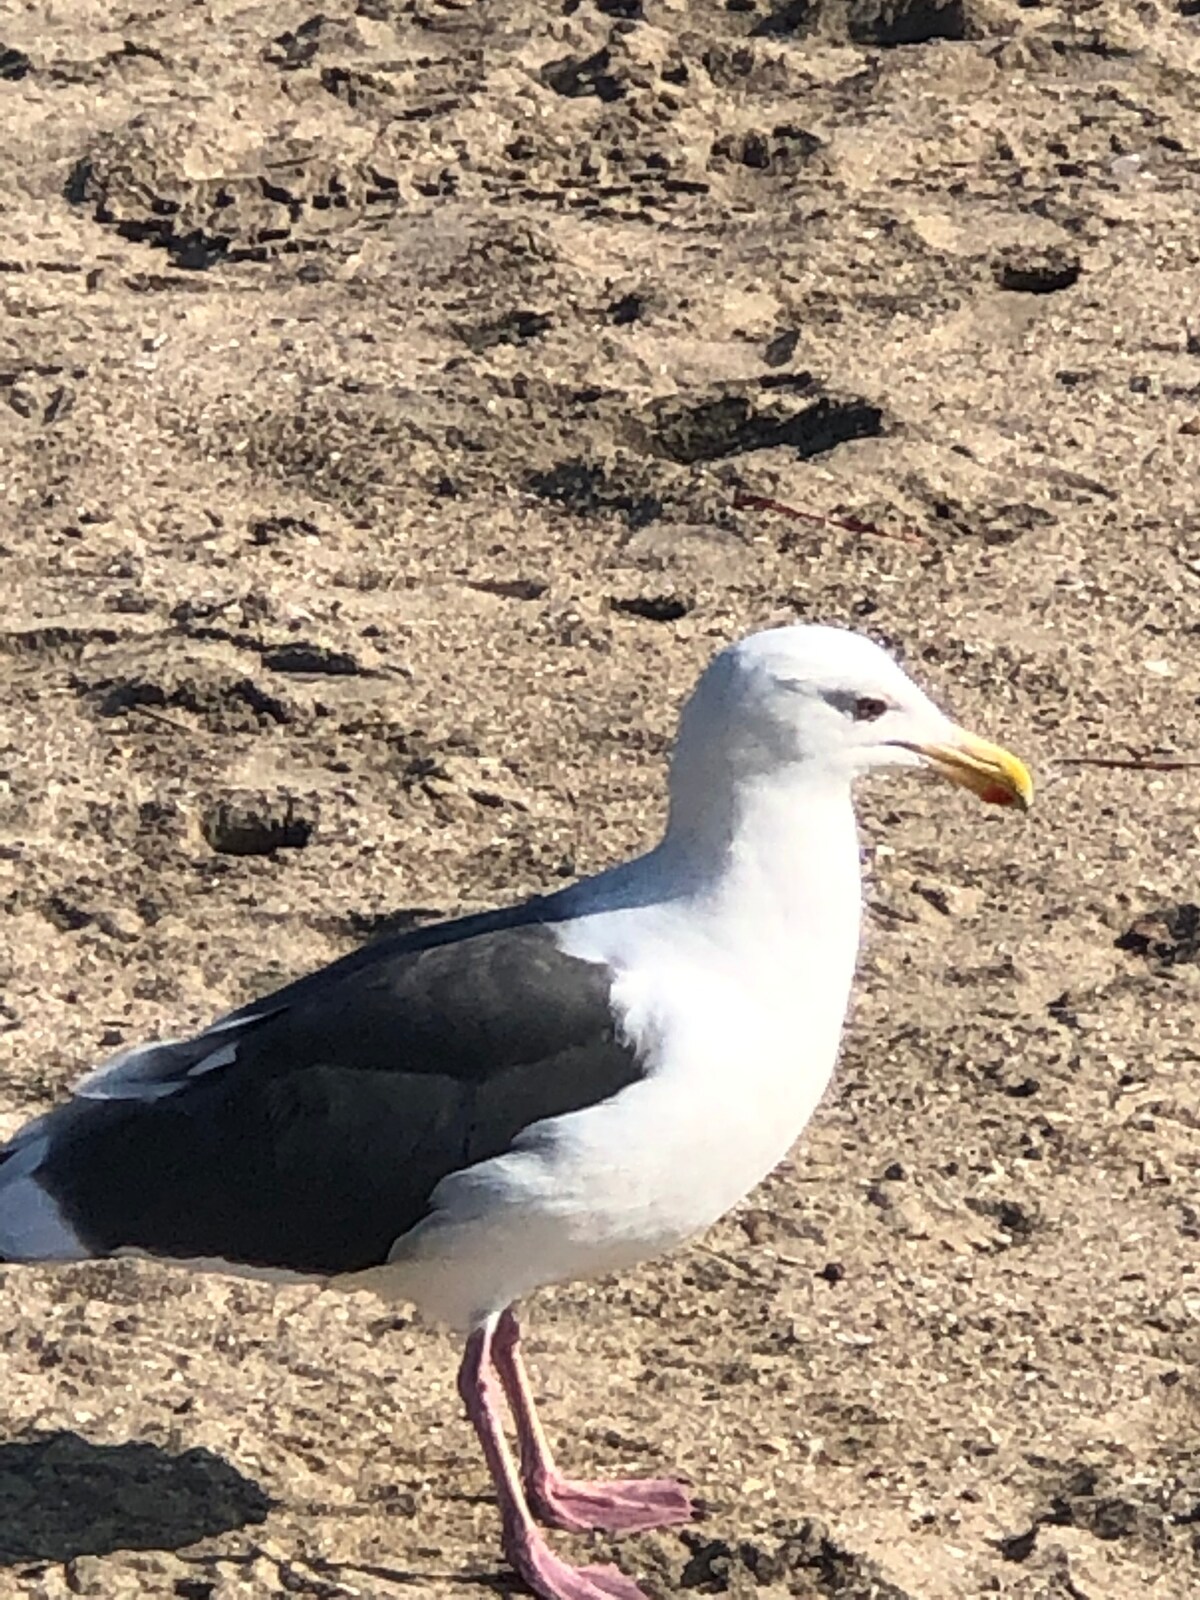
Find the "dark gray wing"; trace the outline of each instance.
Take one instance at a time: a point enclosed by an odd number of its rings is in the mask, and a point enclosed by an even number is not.
[[[194,1039],[132,1051],[83,1083],[80,1095],[41,1122],[37,1135],[49,1141],[34,1175],[91,1253],[134,1247],[171,1258],[214,1257],[250,1265],[326,1275],[358,1270],[383,1262],[394,1240],[424,1216],[435,1184],[457,1169],[504,1152],[525,1126],[606,1100],[642,1075],[633,1050],[616,1036],[608,968],[565,955],[534,907],[426,928],[367,948],[236,1013]]]

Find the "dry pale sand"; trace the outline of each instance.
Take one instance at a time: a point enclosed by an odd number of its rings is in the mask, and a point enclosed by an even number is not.
[[[1040,808],[1024,822],[935,784],[877,783],[864,796],[870,931],[837,1087],[786,1167],[708,1239],[633,1276],[546,1295],[530,1308],[530,1346],[553,1435],[579,1469],[686,1469],[709,1506],[693,1531],[625,1541],[617,1557],[651,1592],[826,1600],[1185,1600],[1197,1591],[1200,1494],[1199,772],[1134,773],[1067,766],[1069,755],[1196,750],[1200,689],[1200,20],[1196,0],[725,0],[328,0],[43,2],[0,12],[0,1031],[0,1130],[43,1108],[77,1072],[124,1042],[189,1027],[403,919],[511,898],[607,863],[651,838],[660,818],[664,747],[681,693],[718,642],[795,615],[860,625],[892,644],[958,715],[1026,755],[1041,779]],[[454,1342],[377,1303],[106,1262],[73,1270],[0,1269],[0,1593],[24,1596],[463,1596],[508,1589],[484,1470],[454,1396]],[[805,522],[745,501],[754,495],[843,522]]]

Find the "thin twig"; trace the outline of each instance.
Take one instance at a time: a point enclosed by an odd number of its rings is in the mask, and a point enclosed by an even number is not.
[[[1200,769],[1200,758],[1134,757],[1104,757],[1083,755],[1056,757],[1057,764],[1064,766],[1090,766],[1109,769],[1121,769],[1163,772]]]
[[[826,526],[853,534],[893,539],[915,546],[924,546],[927,540],[913,529],[886,529],[853,517],[837,518],[821,513],[806,512],[772,498],[738,491],[735,495],[733,505],[735,509],[750,509],[770,511],[807,523]]]
[[[160,710],[142,703],[134,703],[129,709],[176,731],[188,735],[207,740],[212,737],[210,730],[193,727],[176,720]]]

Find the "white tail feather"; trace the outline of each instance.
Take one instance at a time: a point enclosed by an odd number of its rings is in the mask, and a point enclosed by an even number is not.
[[[67,1224],[57,1204],[36,1179],[36,1173],[50,1145],[50,1136],[38,1135],[20,1141],[0,1167],[0,1260],[22,1262],[53,1260],[66,1261],[87,1259],[89,1254],[76,1233]]]

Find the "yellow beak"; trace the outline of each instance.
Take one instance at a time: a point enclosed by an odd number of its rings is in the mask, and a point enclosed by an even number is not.
[[[1005,749],[956,727],[945,742],[926,744],[913,743],[908,747],[925,758],[935,770],[953,782],[972,791],[986,802],[1028,810],[1032,802],[1033,786],[1031,774],[1020,760]]]

